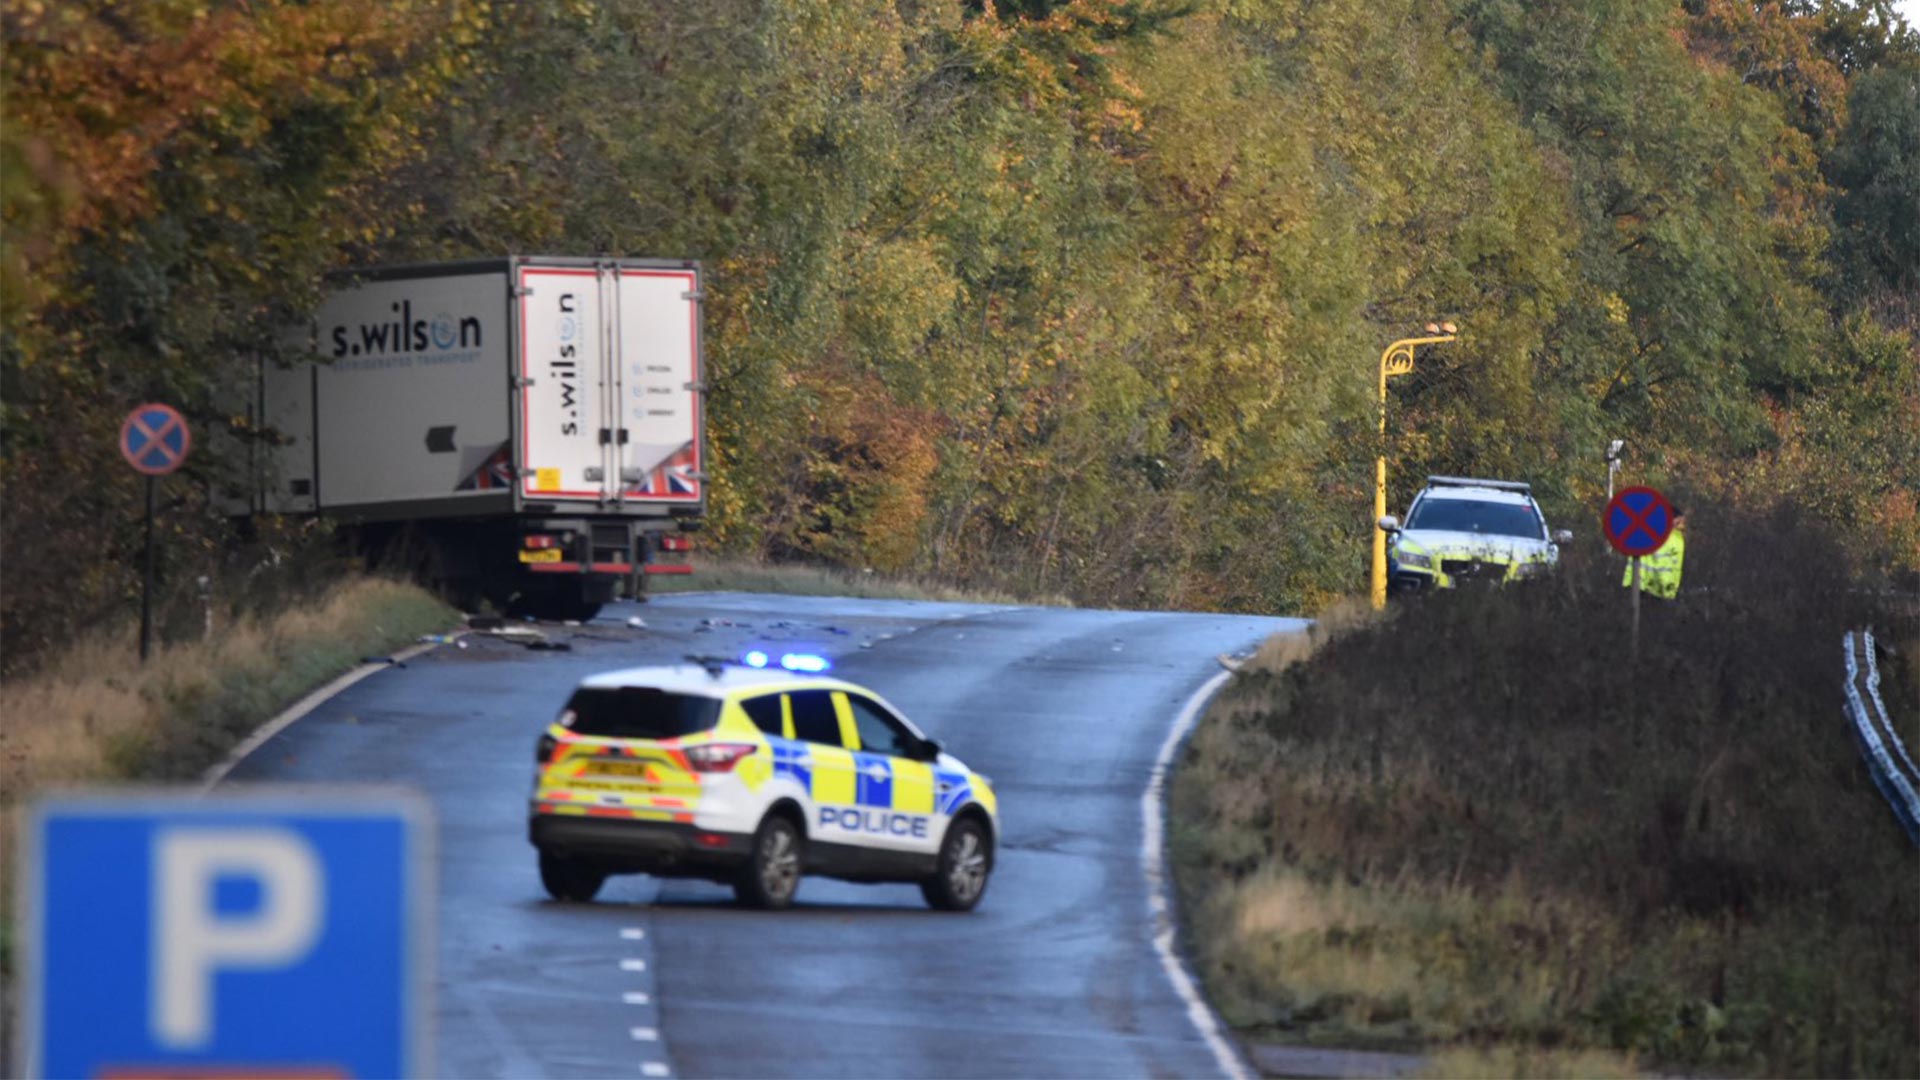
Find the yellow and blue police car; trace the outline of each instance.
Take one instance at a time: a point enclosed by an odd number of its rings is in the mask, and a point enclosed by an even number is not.
[[[791,904],[803,873],[856,882],[917,882],[931,907],[967,911],[981,900],[994,864],[998,828],[997,799],[989,781],[941,748],[876,693],[825,674],[826,660],[802,653],[773,658],[756,650],[737,663],[692,656],[684,664],[613,671],[585,678],[539,740],[529,826],[543,884],[556,900],[591,901],[609,875],[628,872],[729,882],[744,904],[777,909]]]

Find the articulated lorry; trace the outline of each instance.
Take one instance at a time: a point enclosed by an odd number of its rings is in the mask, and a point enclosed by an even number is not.
[[[249,450],[247,513],[316,514],[333,518],[371,554],[405,565],[470,610],[485,600],[506,611],[556,618],[589,618],[621,589],[641,595],[648,574],[688,572],[685,555],[705,510],[700,267],[692,261],[510,257],[373,270],[345,278],[318,310],[309,341],[319,362],[261,366],[248,411],[251,423],[274,434]]]

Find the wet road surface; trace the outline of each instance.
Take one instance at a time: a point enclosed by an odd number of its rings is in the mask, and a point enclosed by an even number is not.
[[[1205,1076],[1221,1070],[1153,952],[1141,855],[1141,798],[1158,749],[1185,702],[1218,669],[1214,657],[1303,624],[1297,620],[731,594],[686,594],[613,607],[587,627],[541,627],[572,651],[535,651],[491,638],[439,649],[353,686],[257,749],[227,781],[388,782],[424,791],[439,815],[437,1065],[443,1076]],[[915,887],[805,880],[793,910],[768,913],[735,908],[729,888],[702,882],[614,877],[591,905],[547,901],[524,832],[534,741],[581,676],[701,653],[732,656],[762,643],[834,655],[837,675],[875,688],[968,764],[996,781],[1003,836],[995,876],[978,910],[962,916],[929,911]]]

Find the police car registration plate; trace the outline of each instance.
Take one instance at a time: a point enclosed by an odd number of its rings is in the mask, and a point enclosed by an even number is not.
[[[593,761],[585,771],[590,775],[613,776],[639,778],[646,778],[649,766],[643,762],[621,761]]]

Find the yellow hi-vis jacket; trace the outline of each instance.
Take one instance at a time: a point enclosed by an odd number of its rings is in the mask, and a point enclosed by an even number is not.
[[[1684,533],[1676,528],[1658,551],[1641,559],[1641,580],[1643,591],[1670,600],[1676,598],[1681,581],[1685,548]],[[1623,587],[1632,587],[1633,567],[1630,559],[1622,580]]]

